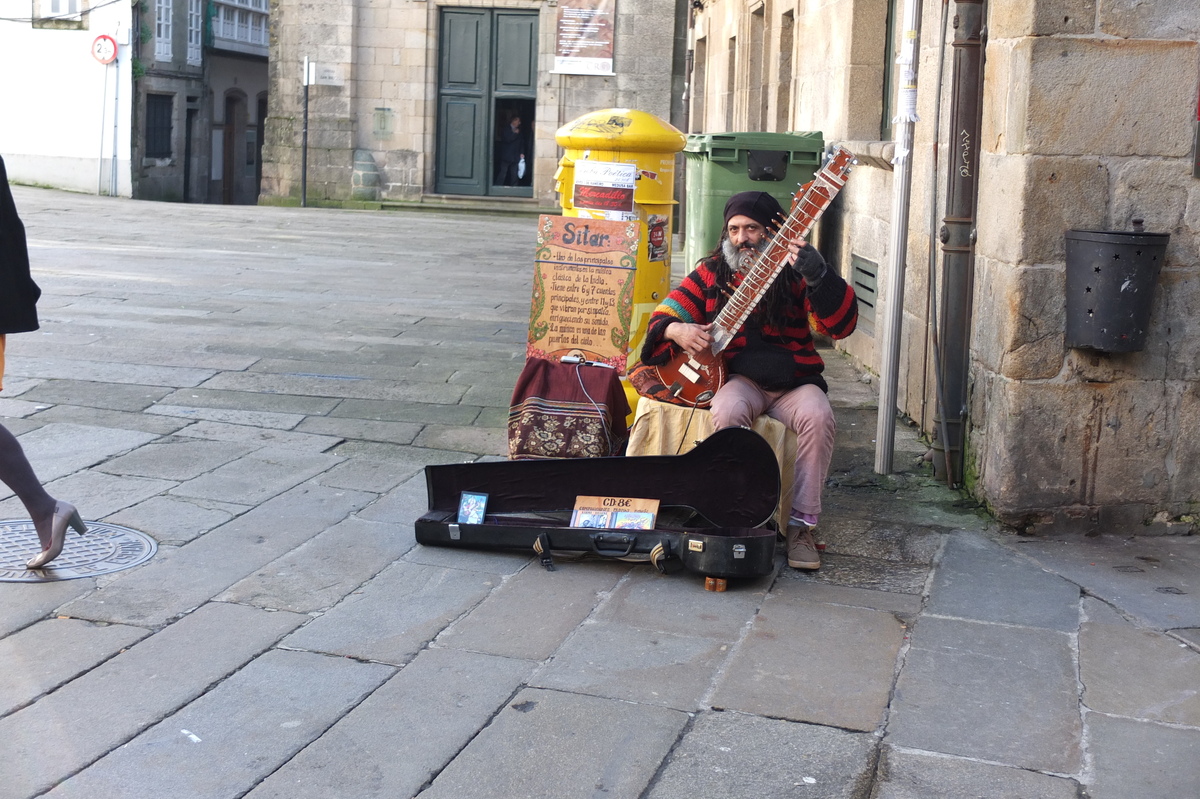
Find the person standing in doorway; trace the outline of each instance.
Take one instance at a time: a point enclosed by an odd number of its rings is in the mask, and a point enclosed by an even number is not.
[[[526,137],[522,129],[522,118],[514,113],[507,126],[501,132],[497,159],[498,165],[494,182],[496,185],[511,186],[517,185],[522,176],[518,176],[518,166],[527,156]]]
[[[0,390],[3,380],[6,334],[34,331],[39,327],[36,309],[41,290],[31,278],[24,226],[19,218],[11,192],[4,163],[0,157]],[[87,529],[74,506],[50,496],[39,481],[20,444],[7,428],[0,424],[0,479],[21,501],[30,515],[41,544],[41,552],[27,562],[27,569],[39,569],[58,557],[63,548],[66,532],[69,526],[82,535]]]

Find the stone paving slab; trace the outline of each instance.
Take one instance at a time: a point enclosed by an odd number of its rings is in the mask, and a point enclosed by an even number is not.
[[[0,640],[0,663],[4,664],[5,678],[0,683],[0,716],[4,716],[80,675],[145,637],[150,632],[142,628],[119,625],[98,625],[74,619],[47,619]]]
[[[895,747],[884,747],[881,757],[878,782],[872,799],[963,799],[967,797],[985,797],[989,799],[1080,799],[1079,786],[1074,780],[998,765],[964,759],[913,752]]]
[[[869,590],[917,595],[923,594],[932,567],[925,564],[906,563],[875,558],[842,555],[826,552],[821,555],[821,569],[814,572],[803,572],[787,568],[780,570],[780,580],[810,581]]]
[[[1094,777],[1087,787],[1089,799],[1177,799],[1195,796],[1200,779],[1200,730],[1177,728],[1129,719],[1114,718],[1098,713],[1088,713],[1086,719],[1089,735],[1089,750],[1093,763]]]
[[[466,428],[460,427],[429,425],[423,429],[413,442],[416,446],[436,449],[462,451],[483,455],[508,455],[508,434],[505,427],[491,428],[476,426]],[[507,403],[505,407],[507,413]]]
[[[245,391],[217,390],[207,387],[180,390],[169,393],[158,401],[160,405],[230,410],[306,415],[324,415],[340,404],[338,398],[288,395],[284,394],[267,394]]]
[[[932,614],[1068,631],[1075,631],[1079,625],[1078,604],[1080,594],[1079,587],[976,534],[960,534],[949,538],[932,586],[926,610]]]
[[[42,423],[81,424],[150,433],[156,435],[172,435],[189,424],[188,420],[153,415],[153,407],[142,412],[132,412],[108,410],[67,405],[59,405],[40,412],[34,418]]]
[[[479,414],[480,406],[375,400],[347,399],[340,402],[327,416],[334,417],[427,424],[466,425],[471,424]]]
[[[155,626],[208,601],[213,596],[347,516],[370,501],[374,496],[306,484],[279,496],[176,550],[160,549],[155,558],[137,569],[119,573],[112,583],[61,608],[67,615],[94,620]]]
[[[586,568],[561,568],[552,573],[533,563],[508,578],[480,604],[444,631],[436,640],[439,646],[541,662],[551,656],[571,633],[592,613],[596,605],[632,569],[628,563],[588,563]]]
[[[171,417],[192,421],[204,420],[232,424],[282,430],[293,430],[304,420],[304,416],[297,414],[287,414],[272,412],[217,409],[158,403],[143,411],[147,414]]]
[[[335,437],[261,428],[211,421],[201,421],[179,430],[177,435],[196,438],[282,448],[311,453],[326,453],[341,443],[342,439]]]
[[[348,441],[331,448],[330,453],[343,457],[364,458],[371,460],[394,460],[427,464],[439,464],[472,462],[479,456],[475,453],[391,444],[378,442]]]
[[[155,496],[106,517],[105,521],[139,530],[152,536],[161,544],[180,546],[211,531],[250,509],[250,506],[206,500],[168,496]]]
[[[111,457],[136,448],[156,439],[156,435],[142,432],[73,424],[48,424],[20,437],[20,442],[28,458],[35,468],[40,479],[45,483],[95,465]]]
[[[958,755],[1023,768],[1065,774],[1077,773],[1081,766],[1081,723],[1078,708],[1079,699],[1070,635],[1045,628],[1025,628],[924,616],[917,624],[896,687],[888,729],[888,742],[909,748]]]
[[[46,483],[45,487],[53,496],[66,497],[76,506],[83,520],[100,519],[143,501],[177,485],[174,481],[158,480],[136,477],[123,477],[105,474],[95,470],[86,470]],[[14,498],[0,504],[0,516],[16,516],[28,518],[28,514],[21,503]],[[68,544],[75,535],[73,530],[68,537]]]
[[[344,380],[329,378],[297,377],[265,373],[220,373],[204,384],[204,388],[211,389],[307,396],[426,402],[440,402],[452,404],[462,401],[468,404],[488,404],[463,398],[469,387],[451,385],[444,382],[413,382],[398,384],[380,380]],[[511,398],[511,386],[503,404],[507,407]]]
[[[943,530],[923,525],[906,525],[885,520],[848,517],[834,514],[823,518],[815,533],[827,546],[826,553],[848,555],[919,564],[931,564],[941,548],[943,540]]]
[[[169,492],[174,495],[250,505],[258,504],[282,493],[340,463],[340,458],[326,454],[300,452],[281,447],[263,447],[182,483]]]
[[[628,578],[619,585],[597,610],[594,618],[599,621],[611,621],[646,630],[710,638],[731,643],[739,639],[765,599],[774,575],[755,580],[736,581],[724,592],[712,592],[704,590],[702,578],[686,571],[664,576],[647,564],[630,570]]]
[[[190,480],[255,451],[256,447],[229,442],[219,442],[181,437],[164,437],[97,466],[98,470],[111,474],[140,476],[179,481]]]
[[[1101,598],[1137,618],[1143,625],[1162,630],[1200,626],[1200,536],[1136,537],[1101,536],[1087,539],[1065,541],[1018,539],[1011,545],[1047,568],[1081,586],[1089,593]]]
[[[351,517],[330,527],[232,586],[217,596],[217,600],[304,613],[323,610],[331,607],[400,557],[413,544],[400,535],[396,526],[367,521]]]
[[[1083,702],[1092,710],[1113,715],[1180,724],[1200,728],[1200,654],[1175,640],[1155,631],[1103,624],[1084,623],[1079,632],[1079,658],[1080,680],[1084,687]]]
[[[532,563],[536,563],[540,569],[540,563],[532,553],[460,549],[417,545],[406,553],[403,560],[409,563],[490,574],[499,577],[518,573]]]
[[[90,799],[106,796],[128,799],[161,799],[165,797],[188,797],[192,799],[221,799],[240,795],[282,765],[379,686],[394,672],[390,667],[310,654],[275,650],[262,655],[208,693],[55,788],[47,797]]]
[[[0,636],[9,635],[46,617],[57,608],[94,590],[97,584],[96,578],[83,578],[73,580],[40,582],[35,584],[27,583],[0,582]]]
[[[712,707],[854,730],[874,731],[882,722],[889,701],[898,654],[905,630],[893,614],[857,608],[819,604],[771,595],[764,604],[749,633],[727,665],[711,701]]]
[[[865,799],[869,795],[877,742],[873,735],[730,712],[702,713],[669,757],[667,764],[647,794],[647,799],[730,799],[737,796],[758,799]]]
[[[334,364],[324,361],[310,361],[302,359],[282,359],[262,358],[246,371],[295,376],[349,378],[397,381],[416,380],[426,382],[448,381],[459,365],[445,361],[427,363],[387,361],[383,362],[361,362],[356,359],[344,359]],[[353,314],[363,313],[363,309],[355,308]],[[412,362],[411,353],[406,353]]]
[[[21,418],[25,418],[31,416],[48,407],[47,405],[35,402],[8,398],[0,398],[0,416],[6,419]],[[5,394],[8,395],[7,389]]]
[[[200,384],[214,376],[216,370],[168,366],[159,366],[125,362],[95,361],[86,357],[88,353],[85,349],[77,351],[75,358],[57,360],[51,357],[39,357],[35,359],[14,358],[13,369],[19,373],[59,381],[74,383],[98,383],[140,387],[155,387],[154,394],[161,395],[161,388],[192,387]]]
[[[718,671],[730,653],[731,645],[712,638],[665,633],[612,622],[590,622],[580,627],[556,652],[553,661],[542,668],[530,681],[531,686],[539,687],[692,711],[700,709]]]
[[[334,436],[346,439],[372,441],[405,445],[412,444],[423,429],[422,425],[412,423],[366,420],[343,417],[307,417],[296,429],[300,432]]]
[[[91,343],[85,348],[86,359],[91,362],[134,363],[150,366],[177,367],[214,371],[240,371],[251,367],[260,358],[225,354],[218,352],[193,351],[173,348],[155,348],[144,346],[145,342],[133,342],[127,340],[102,343]],[[77,358],[80,354],[79,345],[42,341],[37,348],[39,356],[57,360]],[[140,306],[155,302],[178,302],[172,297],[159,298],[143,297],[138,300]],[[208,315],[211,311],[197,308],[203,314]]]
[[[4,740],[5,757],[0,759],[0,783],[12,799],[23,799],[42,792],[86,766],[203,693],[207,687],[229,675],[303,621],[305,617],[282,612],[274,613],[230,605],[208,604],[30,706],[0,720],[0,740]]]
[[[425,464],[391,461],[370,460],[365,458],[356,458],[342,463],[315,477],[315,481],[323,485],[338,488],[346,488],[382,494],[388,493],[423,470]]]
[[[916,619],[922,608],[922,598],[917,595],[898,593],[843,586],[802,579],[779,579],[772,588],[772,595],[790,601],[804,601],[869,609],[891,613],[904,620]]]
[[[687,714],[664,708],[528,688],[520,692],[438,776],[421,797],[425,799],[495,799],[499,797],[580,797],[584,796],[639,797],[688,721]]]
[[[354,797],[358,799],[397,799],[414,796],[479,732],[529,675],[533,664],[524,661],[454,650],[430,649],[420,652],[414,660],[314,742],[248,794],[246,799],[329,799],[333,797]]]
[[[369,520],[404,526],[411,525],[428,510],[429,504],[424,471],[424,464],[408,462],[403,465],[406,470],[415,466],[417,470],[414,474],[359,513],[360,517]]]
[[[144,385],[90,382],[62,379],[57,379],[44,382],[24,395],[23,399],[47,404],[92,407],[116,411],[140,412],[172,391],[171,387]]]
[[[283,642],[288,648],[303,649],[400,665],[408,662],[449,624],[475,606],[498,585],[499,579],[493,575],[412,564],[401,561],[387,569],[366,585]]]

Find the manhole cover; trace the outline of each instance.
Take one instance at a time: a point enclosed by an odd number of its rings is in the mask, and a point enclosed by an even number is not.
[[[26,570],[25,563],[40,551],[40,545],[33,523],[28,520],[2,520],[0,524],[0,582],[46,582],[90,577],[123,570],[142,563],[151,558],[157,550],[157,544],[150,536],[132,529],[102,522],[87,521],[88,533],[81,537],[70,530],[62,553],[42,570]]]

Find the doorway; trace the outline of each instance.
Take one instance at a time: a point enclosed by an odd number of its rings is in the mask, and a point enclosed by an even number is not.
[[[502,9],[443,8],[440,20],[439,86],[435,171],[435,192],[446,194],[532,197],[532,188],[537,66],[537,12]],[[519,167],[524,155],[524,169]]]

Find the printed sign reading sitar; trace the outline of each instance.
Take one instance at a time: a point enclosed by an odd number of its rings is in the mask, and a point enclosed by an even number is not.
[[[625,222],[544,215],[540,218],[527,349],[527,357],[537,357],[557,361],[567,355],[608,364],[624,375],[630,330],[634,279],[641,225],[638,221]]]

